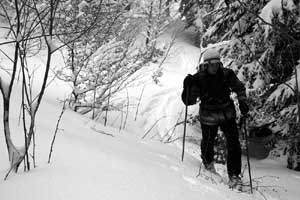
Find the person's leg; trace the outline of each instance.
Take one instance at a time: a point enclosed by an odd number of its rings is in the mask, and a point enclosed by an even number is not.
[[[221,125],[221,129],[223,132],[226,138],[227,156],[227,169],[229,177],[235,176],[239,176],[241,172],[241,148],[239,140],[239,135],[235,119],[233,119],[227,121]]]
[[[214,161],[214,144],[215,138],[217,134],[218,128],[218,126],[213,126],[202,124],[201,125],[202,132],[201,149],[201,156],[204,166],[206,167]]]

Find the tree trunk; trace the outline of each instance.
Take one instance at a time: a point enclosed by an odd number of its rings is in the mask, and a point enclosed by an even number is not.
[[[153,13],[153,0],[150,5],[150,10],[148,14],[148,22],[146,41],[146,45],[147,47],[149,43],[151,38],[151,33],[150,31],[153,25],[153,23],[152,25],[153,21],[152,17],[153,19],[152,13],[153,15],[152,11]]]
[[[167,0],[165,3],[166,8],[165,12],[167,17],[170,17],[170,4],[171,0]]]
[[[24,157],[24,152],[19,151],[12,142],[11,137],[9,122],[9,101],[8,99],[4,99],[4,110],[3,117],[4,131],[7,148],[8,152],[10,165],[12,169],[16,172],[18,168],[19,164],[20,164]]]
[[[300,139],[298,138],[293,140],[292,141],[288,152],[288,156],[287,163],[288,163],[287,168],[298,171],[300,171]]]

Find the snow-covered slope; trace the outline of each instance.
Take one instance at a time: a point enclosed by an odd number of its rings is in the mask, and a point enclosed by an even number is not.
[[[193,200],[205,199],[214,200],[224,199],[231,200],[249,199],[268,200],[297,200],[299,195],[300,174],[296,172],[287,170],[282,162],[268,159],[261,161],[251,160],[254,184],[260,190],[252,195],[229,190],[225,184],[216,184],[202,176],[196,178],[200,164],[199,153],[192,146],[188,146],[184,161],[181,162],[181,149],[173,143],[165,144],[150,138],[155,134],[160,139],[178,120],[179,112],[182,116],[184,107],[180,99],[183,79],[187,73],[194,73],[200,50],[186,41],[192,33],[183,33],[174,46],[174,55],[163,65],[163,76],[159,85],[146,84],[138,120],[134,122],[134,112],[127,122],[127,129],[119,132],[118,128],[106,127],[74,112],[67,110],[63,116],[54,147],[51,163],[47,164],[50,146],[54,131],[62,106],[56,101],[54,96],[46,97],[37,116],[36,141],[37,155],[37,167],[28,172],[24,173],[21,168],[18,174],[11,173],[7,181],[0,179],[0,200],[17,200],[22,199],[29,200],[79,200],[83,199],[98,200],[118,200],[122,199],[139,200],[180,200],[184,199]],[[13,111],[11,119],[14,141],[18,140],[20,145],[23,137],[18,125],[20,92],[15,92],[13,99]],[[9,167],[4,136],[0,140],[0,178],[5,176]],[[161,116],[168,116],[159,121],[144,139],[140,138]],[[188,126],[188,135],[202,136],[193,128]],[[178,137],[182,134],[182,126],[178,126],[175,131]],[[110,114],[109,125],[113,124],[115,116]],[[197,112],[197,106],[189,108],[189,112]],[[217,166],[220,172],[224,173],[225,166]],[[247,171],[245,171],[245,181],[247,181]],[[3,133],[3,127],[1,123],[0,130]],[[3,109],[0,105],[0,114]]]
[[[62,118],[59,134],[55,143],[52,162],[47,164],[48,155],[53,132],[61,106],[45,101],[40,112],[37,123],[37,167],[26,173],[11,174],[7,181],[0,180],[0,198],[7,200],[28,199],[32,200],[81,199],[106,199],[110,200],[117,199],[141,199],[150,200],[168,199],[173,200],[186,198],[195,199],[252,199],[251,195],[243,194],[228,190],[226,186],[221,184],[217,185],[208,180],[196,177],[200,163],[194,157],[186,155],[183,164],[180,160],[181,150],[172,145],[168,145],[148,139],[142,140],[134,134],[126,132],[119,133],[117,129],[110,127],[105,127],[71,111],[67,111]],[[8,168],[4,142],[3,138],[0,142],[0,177],[4,177]],[[106,135],[100,132],[103,131],[114,136]],[[255,194],[258,199],[262,199],[259,195]]]

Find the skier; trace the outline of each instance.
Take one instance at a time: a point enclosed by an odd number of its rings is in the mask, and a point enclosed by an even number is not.
[[[247,103],[245,88],[242,82],[238,79],[233,70],[229,69],[223,67],[218,50],[214,49],[207,49],[202,56],[203,62],[200,66],[201,69],[194,75],[188,74],[183,82],[184,88],[182,94],[182,100],[186,106],[196,104],[198,98],[200,98],[199,115],[202,132],[201,151],[201,156],[205,169],[213,173],[217,173],[214,166],[214,142],[219,126],[225,136],[227,151],[227,170],[229,178],[229,187],[235,187],[242,184],[240,176],[241,170],[241,148],[239,140],[239,135],[236,122],[236,113],[234,104],[230,96],[231,91],[235,92],[238,98],[239,106],[242,116],[246,116],[249,110]]]

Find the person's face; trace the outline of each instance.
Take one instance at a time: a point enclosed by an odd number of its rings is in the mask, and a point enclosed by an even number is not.
[[[207,69],[207,72],[212,75],[215,75],[218,71],[222,63],[218,60],[211,60],[213,61],[209,61]]]

